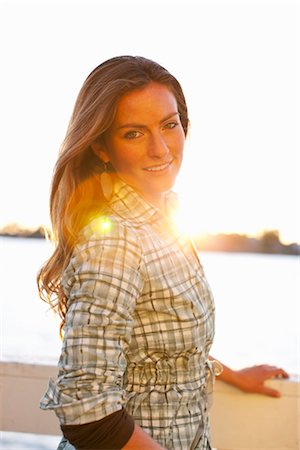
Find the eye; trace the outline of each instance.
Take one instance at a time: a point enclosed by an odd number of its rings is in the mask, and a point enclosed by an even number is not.
[[[176,127],[177,125],[178,127],[178,122],[176,121],[173,121],[166,123],[164,126],[165,129],[172,129]]]
[[[129,131],[125,133],[124,136],[125,139],[136,139],[143,135],[142,134],[140,131]]]

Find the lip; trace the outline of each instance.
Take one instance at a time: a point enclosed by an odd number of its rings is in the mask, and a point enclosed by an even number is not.
[[[173,162],[174,161],[173,159],[169,161],[164,163],[147,167],[143,169],[145,171],[149,173],[161,173],[167,170]]]

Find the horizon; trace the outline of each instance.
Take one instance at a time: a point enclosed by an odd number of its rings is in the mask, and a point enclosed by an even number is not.
[[[300,242],[294,241],[284,241],[278,229],[265,229],[255,234],[251,234],[242,232],[238,232],[234,231],[228,232],[221,231],[212,233],[208,231],[200,232],[195,232],[191,233],[190,237],[195,240],[203,240],[217,237],[221,236],[234,237],[232,236],[246,237],[247,239],[251,239],[262,240],[265,236],[270,235],[278,236],[278,240],[282,245],[287,246],[295,244],[300,246]],[[41,232],[43,229],[47,236],[51,230],[51,226],[46,226],[42,224],[29,227],[23,226],[17,223],[12,222],[4,225],[5,226],[0,226],[0,234],[22,236],[22,233],[31,233]],[[188,230],[186,234],[189,234]],[[26,234],[24,235],[26,238]]]

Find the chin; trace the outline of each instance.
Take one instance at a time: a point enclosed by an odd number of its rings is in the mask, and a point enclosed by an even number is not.
[[[164,180],[161,182],[153,186],[153,188],[152,190],[150,185],[147,186],[147,189],[149,193],[152,192],[155,194],[161,194],[165,192],[169,191],[173,188],[175,181],[175,179],[171,179],[173,180]]]

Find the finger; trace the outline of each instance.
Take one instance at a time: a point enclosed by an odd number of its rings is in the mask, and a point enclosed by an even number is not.
[[[270,379],[272,377],[285,378],[289,378],[289,374],[284,370],[281,368],[276,367],[278,366],[265,365],[260,366],[260,367],[264,372],[264,373],[269,375]]]
[[[263,386],[261,390],[261,393],[268,396],[272,397],[277,398],[281,397],[281,393],[277,390],[274,389],[267,386]]]
[[[272,372],[272,376],[278,378],[289,378],[289,374],[285,371],[284,370],[279,368],[275,368]]]
[[[285,371],[282,369],[281,368],[278,374],[280,376],[284,378],[289,378],[289,374]]]

